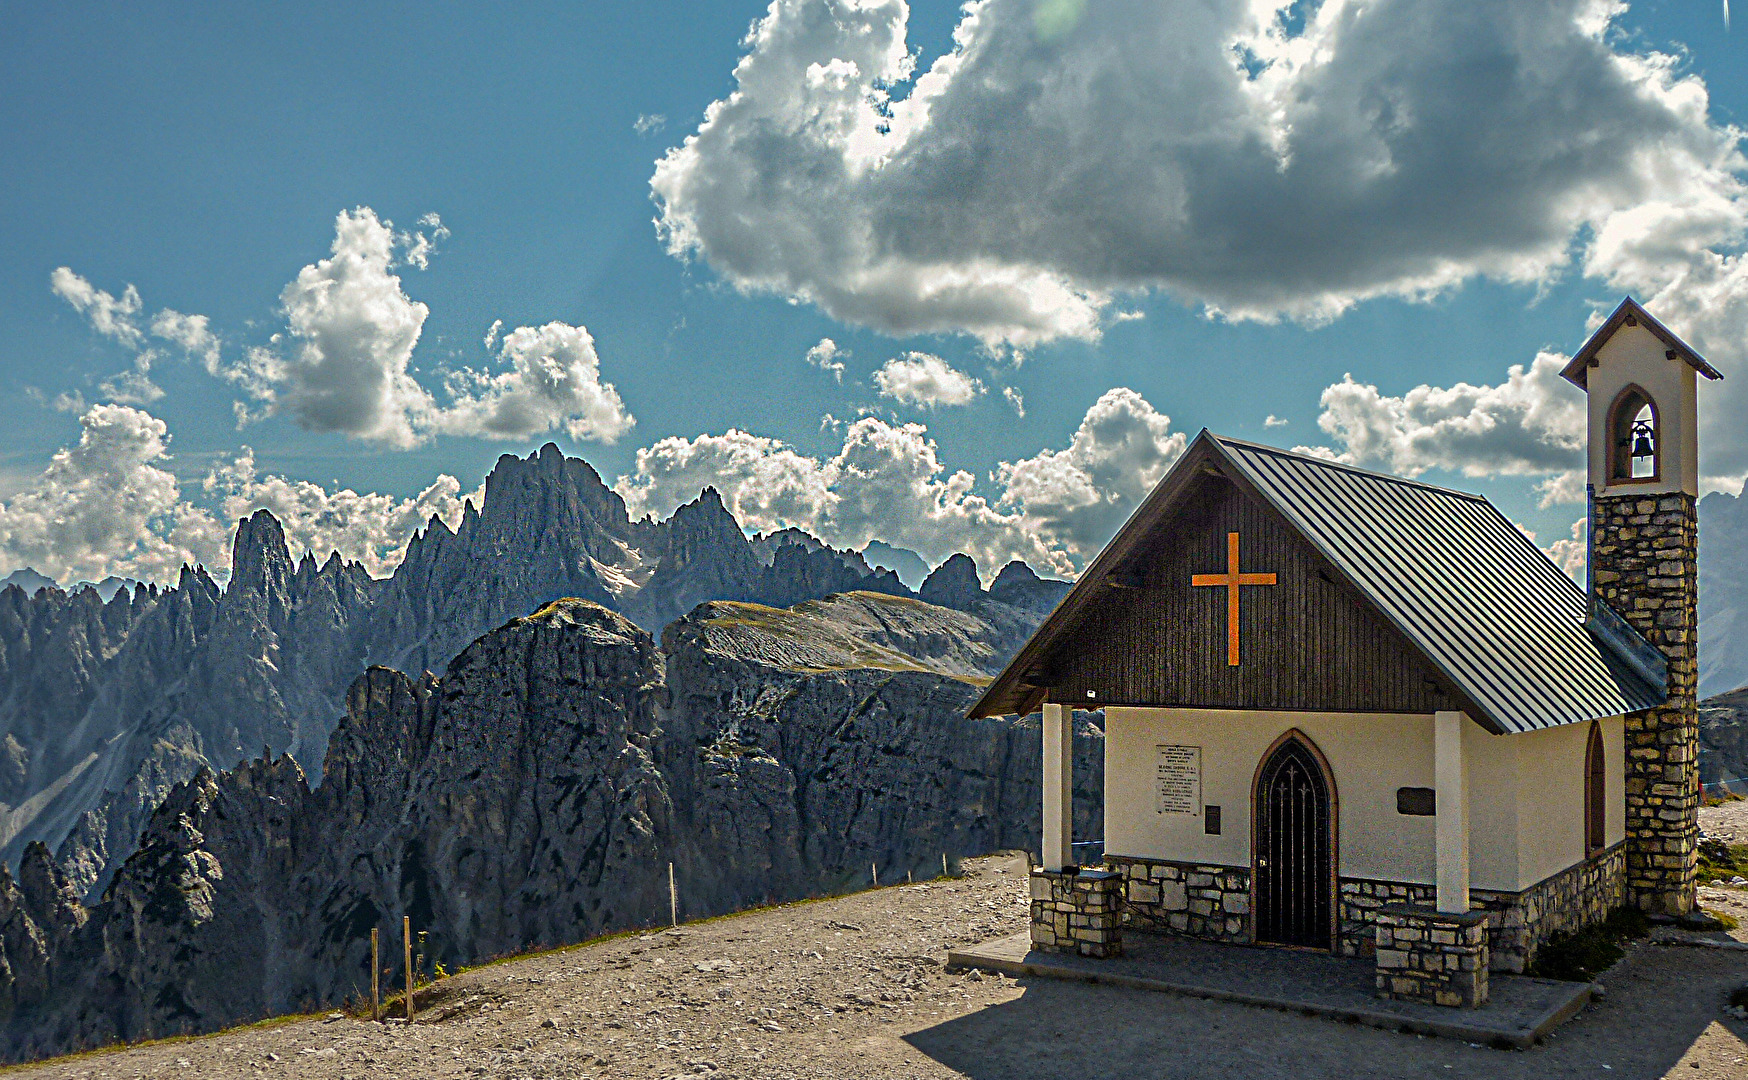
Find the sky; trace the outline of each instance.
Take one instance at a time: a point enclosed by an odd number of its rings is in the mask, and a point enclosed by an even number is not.
[[[638,514],[664,516],[714,483],[750,529],[799,525],[842,547],[881,538],[937,561],[964,549],[990,574],[1011,556],[1066,576],[1082,566],[1201,427],[1482,492],[1569,566],[1582,505],[1582,398],[1556,371],[1623,294],[1636,295],[1728,376],[1702,390],[1702,469],[1709,489],[1737,492],[1748,469],[1747,167],[1739,146],[1748,64],[1720,3],[1404,0],[1244,3],[1097,0],[652,2],[634,5],[313,4],[269,10],[26,5],[0,7],[0,388],[12,405],[0,449],[0,572],[28,564],[63,581],[122,575],[172,582],[184,561],[225,573],[235,518],[264,505],[279,515],[295,548],[340,552],[386,574],[409,533],[435,514],[453,521],[498,456],[552,443],[588,459]]]

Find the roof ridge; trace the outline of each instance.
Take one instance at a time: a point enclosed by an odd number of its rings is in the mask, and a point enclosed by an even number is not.
[[[1220,435],[1209,431],[1209,436],[1221,445],[1238,447],[1288,458],[1358,475],[1453,496],[1470,501],[1491,505],[1485,496],[1376,470],[1367,469],[1315,455],[1302,453],[1264,444]]]

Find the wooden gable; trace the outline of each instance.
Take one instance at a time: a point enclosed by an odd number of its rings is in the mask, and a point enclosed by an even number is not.
[[[1181,498],[1126,555],[1110,589],[1080,611],[1074,627],[1056,641],[1032,677],[1054,700],[1089,708],[1112,704],[1236,709],[1422,713],[1464,707],[1419,651],[1370,607],[1275,510],[1216,471],[1202,471],[1193,479]],[[1230,664],[1227,588],[1192,585],[1194,576],[1226,573],[1231,533],[1239,535],[1239,569],[1246,574],[1275,574],[1275,584],[1239,587],[1239,664]]]

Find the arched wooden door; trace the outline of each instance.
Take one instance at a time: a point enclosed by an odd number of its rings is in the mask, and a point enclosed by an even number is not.
[[[1332,779],[1315,746],[1296,730],[1282,737],[1265,756],[1255,778],[1253,794],[1253,906],[1255,934],[1257,941],[1330,950],[1334,933],[1336,802]]]

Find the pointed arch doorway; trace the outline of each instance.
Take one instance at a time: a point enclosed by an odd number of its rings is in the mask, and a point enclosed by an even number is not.
[[[1280,736],[1263,756],[1252,785],[1252,902],[1254,937],[1259,942],[1331,950],[1335,934],[1337,801],[1333,776],[1320,750],[1295,728]]]

